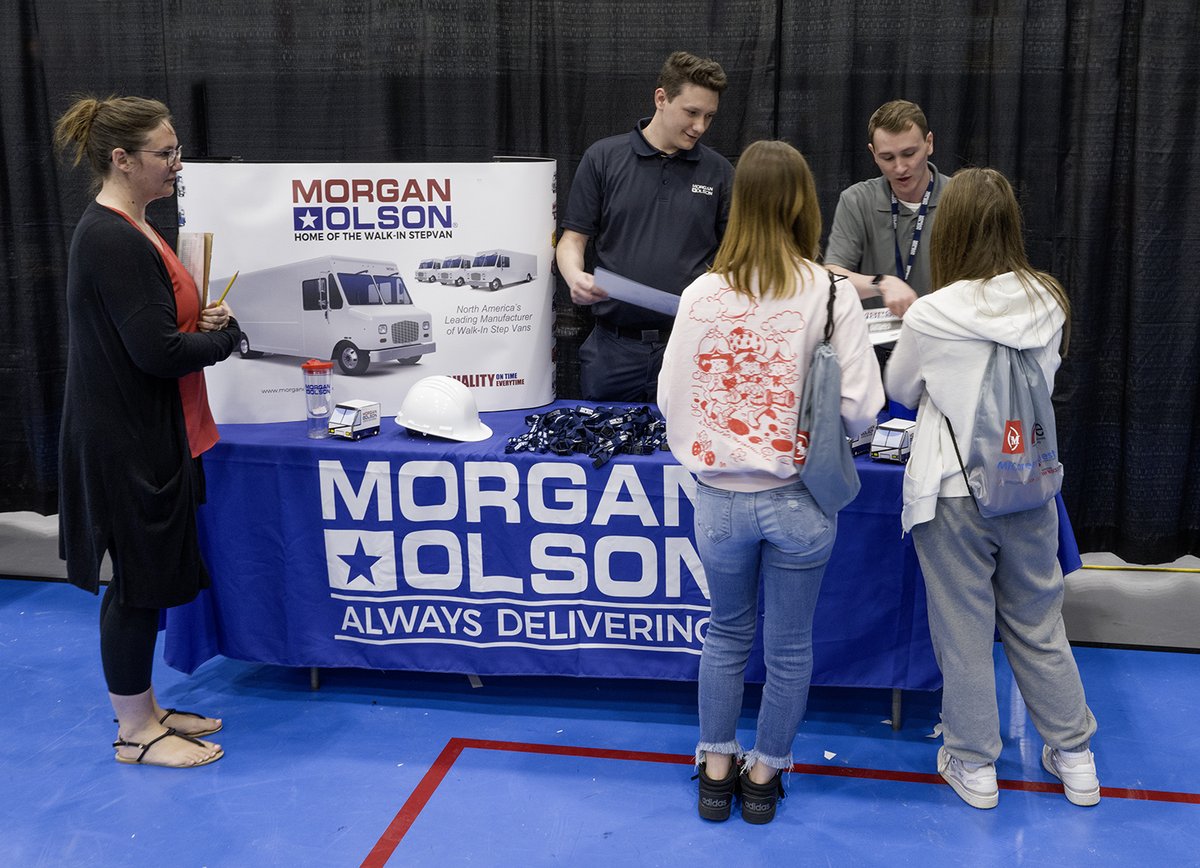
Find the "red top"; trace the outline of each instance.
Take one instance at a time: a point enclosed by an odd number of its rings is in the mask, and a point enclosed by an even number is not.
[[[178,379],[189,444],[192,456],[197,457],[212,447],[220,437],[208,403],[204,370],[199,370],[184,375]],[[172,283],[177,314],[177,324],[181,332],[193,333],[198,331],[198,320],[200,312],[200,296],[193,278],[160,234],[158,247]],[[120,214],[133,225],[138,226],[128,215],[116,209],[110,209]]]

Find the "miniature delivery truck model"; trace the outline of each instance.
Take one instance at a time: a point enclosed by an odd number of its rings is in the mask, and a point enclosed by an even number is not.
[[[358,441],[361,437],[377,435],[380,431],[380,403],[356,399],[337,403],[329,419],[328,428],[330,435]]]
[[[410,365],[437,349],[431,335],[431,315],[413,304],[395,263],[347,257],[325,256],[257,271],[239,273],[231,301],[243,334],[239,350],[244,359],[267,353],[309,358],[333,359],[345,374],[363,374],[371,363],[393,360]],[[227,278],[210,281],[210,291],[219,294]]]
[[[912,436],[916,425],[915,420],[893,419],[876,426],[869,455],[872,459],[902,463],[908,462],[911,451]]]
[[[478,253],[474,258],[470,269],[467,274],[467,283],[474,288],[487,288],[493,291],[512,284],[530,282],[537,275],[537,259],[535,255],[508,250],[497,249]]]

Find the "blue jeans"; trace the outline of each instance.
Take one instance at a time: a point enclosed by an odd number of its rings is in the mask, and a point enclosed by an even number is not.
[[[836,537],[836,517],[826,517],[802,483],[797,482],[776,489],[752,493],[732,492],[698,483],[695,522],[697,546],[709,587],[711,614],[700,663],[699,686],[700,739],[695,756],[699,762],[705,752],[742,755],[735,731],[742,705],[745,669],[758,624],[760,583],[764,600],[763,637],[766,678],[759,712],[754,750],[746,754],[747,769],[757,761],[779,770],[792,766],[792,744],[806,708],[812,669],[812,620],[823,575]]]

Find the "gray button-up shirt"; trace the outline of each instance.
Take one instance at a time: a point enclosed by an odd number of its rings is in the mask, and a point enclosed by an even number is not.
[[[892,230],[891,193],[887,180],[882,176],[854,184],[841,193],[825,250],[824,264],[836,265],[861,274],[896,274],[896,244],[901,252],[901,261],[907,265],[909,249],[916,224],[916,212],[900,204],[897,231]],[[908,282],[919,295],[927,294],[931,287],[928,243],[938,201],[949,178],[939,173],[935,165],[929,162],[929,168],[935,179],[921,238]]]

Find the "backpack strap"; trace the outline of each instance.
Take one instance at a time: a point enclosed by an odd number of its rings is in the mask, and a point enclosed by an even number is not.
[[[827,271],[830,281],[829,294],[827,304],[827,318],[823,335],[823,342],[828,343],[832,336],[834,329],[834,305],[836,294],[836,284],[837,276],[831,271]]]
[[[945,422],[951,436],[953,446],[967,490],[978,510],[979,506],[971,487],[952,426],[948,417],[943,414]]]

